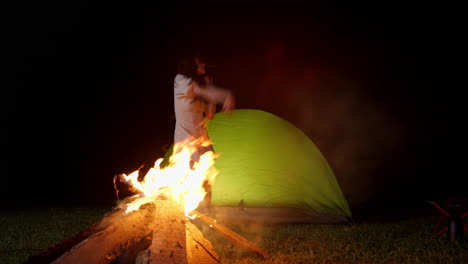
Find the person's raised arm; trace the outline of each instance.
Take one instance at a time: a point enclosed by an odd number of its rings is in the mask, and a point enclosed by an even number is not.
[[[235,105],[235,98],[232,92],[226,89],[218,87],[214,85],[210,84],[205,87],[207,88],[201,88],[196,82],[192,82],[191,90],[196,96],[201,98],[205,100],[210,104],[223,104],[222,111],[230,111],[234,109]],[[214,107],[209,107],[212,108]]]

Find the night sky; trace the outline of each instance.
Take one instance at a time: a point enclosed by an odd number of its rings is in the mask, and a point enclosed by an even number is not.
[[[402,204],[468,194],[462,183],[466,176],[465,165],[466,135],[461,128],[466,119],[462,112],[467,101],[460,94],[466,86],[466,18],[461,7],[444,3],[416,5],[389,2],[368,4],[296,6],[292,7],[270,4],[256,7],[240,4],[157,6],[146,6],[123,1],[79,1],[49,4],[41,1],[12,7],[6,33],[7,77],[1,89],[2,200],[14,207],[75,204],[110,205],[116,200],[112,180],[115,174],[132,172],[143,164],[151,165],[172,142],[174,125],[173,100],[173,80],[177,71],[177,58],[198,50],[206,57],[216,84],[233,90],[237,98],[237,107],[259,109],[279,115],[305,132],[317,145],[329,162],[349,202],[354,206],[379,203]]]

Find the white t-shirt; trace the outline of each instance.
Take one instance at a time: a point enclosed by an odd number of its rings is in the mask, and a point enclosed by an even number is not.
[[[211,85],[204,88],[199,87],[192,79],[180,74],[177,74],[174,81],[174,106],[176,121],[174,136],[174,142],[179,142],[190,136],[207,136],[207,130],[203,127],[204,117],[204,112],[206,109],[206,104],[197,98],[201,98],[208,103],[219,104],[223,104],[230,93],[228,90]]]

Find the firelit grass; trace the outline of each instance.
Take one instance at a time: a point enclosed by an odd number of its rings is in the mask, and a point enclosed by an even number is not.
[[[450,243],[445,234],[441,236],[435,236],[431,232],[437,222],[437,217],[421,217],[402,221],[385,221],[352,225],[294,225],[272,226],[247,225],[243,226],[224,224],[253,242],[265,250],[271,255],[271,259],[264,261],[257,256],[230,242],[211,229],[204,235],[211,241],[224,264],[297,264],[322,263],[363,264],[423,263],[464,264],[468,263],[468,236],[465,231],[465,243]],[[0,263],[5,264],[19,263],[47,248],[63,240],[72,236],[86,227],[99,221],[112,208],[47,208],[49,209],[20,210],[0,212]]]

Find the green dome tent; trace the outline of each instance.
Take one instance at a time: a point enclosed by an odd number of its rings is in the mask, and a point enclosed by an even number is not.
[[[220,154],[214,165],[219,171],[212,189],[212,197],[211,204],[218,220],[263,222],[268,223],[334,223],[345,222],[352,216],[349,207],[337,182],[334,174],[324,157],[315,145],[304,133],[287,121],[270,113],[258,110],[242,109],[226,113],[217,113],[208,125],[208,132],[213,144],[214,151]]]

